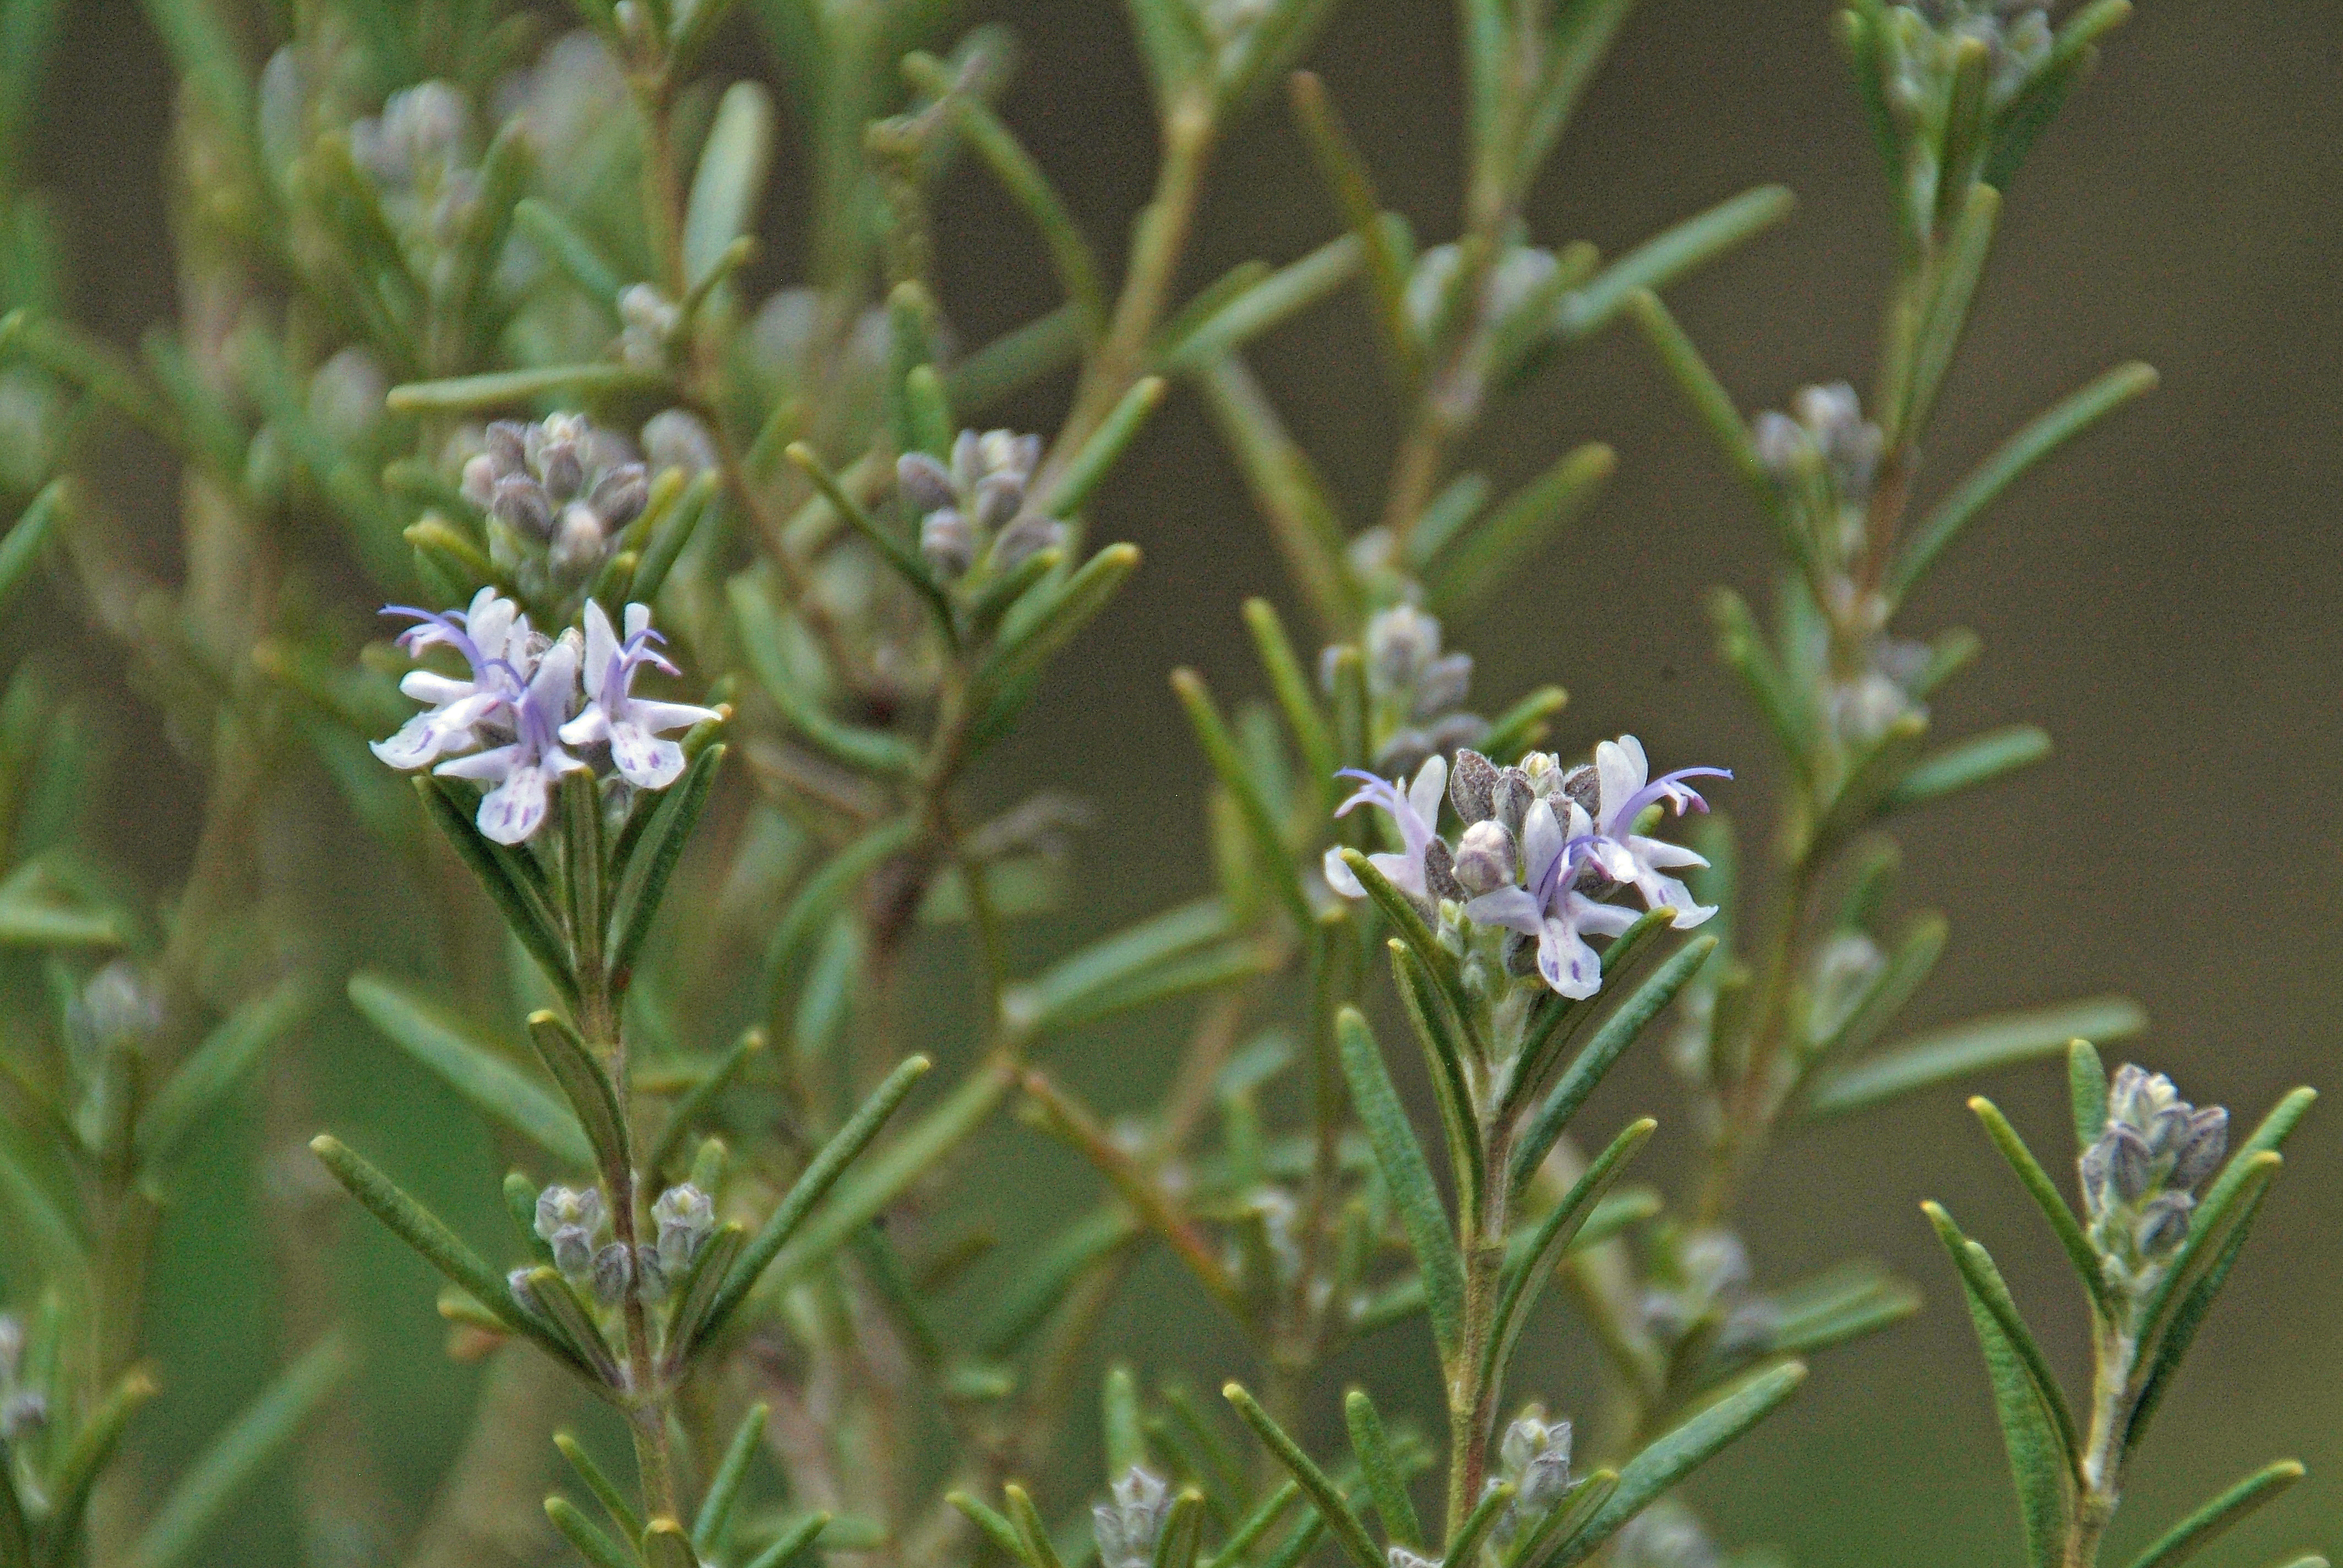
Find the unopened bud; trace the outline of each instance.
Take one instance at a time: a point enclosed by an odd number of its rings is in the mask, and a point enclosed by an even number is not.
[[[597,1298],[606,1305],[615,1305],[625,1299],[635,1279],[634,1252],[625,1244],[614,1241],[595,1253],[591,1261],[592,1288]]]
[[[1477,751],[1468,748],[1457,750],[1450,772],[1449,797],[1461,819],[1469,827],[1488,819],[1493,812],[1493,794],[1500,774],[1495,765]]]
[[[1458,652],[1433,659],[1426,666],[1418,678],[1414,712],[1419,718],[1433,718],[1461,704],[1469,691],[1473,662],[1469,653]]]
[[[2216,1106],[2195,1110],[2189,1117],[2167,1181],[2176,1189],[2194,1191],[2219,1169],[2228,1148],[2228,1114],[2226,1108]]]
[[[658,1254],[661,1263],[669,1272],[679,1274],[689,1265],[713,1230],[715,1222],[713,1204],[709,1195],[695,1184],[687,1181],[664,1191],[652,1206],[651,1216],[656,1228]]]
[[[950,474],[941,463],[925,452],[911,452],[901,455],[897,461],[898,489],[908,509],[914,516],[919,517],[956,505],[957,494]]]
[[[492,515],[524,538],[542,541],[551,538],[554,526],[554,514],[548,494],[536,481],[522,474],[512,474],[495,481],[488,508]]]
[[[2166,1192],[2158,1195],[2141,1207],[2135,1233],[2137,1248],[2142,1256],[2152,1260],[2162,1259],[2178,1249],[2187,1234],[2195,1200],[2186,1193]]]
[[[973,563],[978,544],[975,531],[960,510],[950,507],[929,513],[920,525],[920,548],[923,557],[939,574],[949,579],[963,576]]]
[[[608,536],[602,520],[589,505],[575,504],[565,508],[547,561],[558,576],[574,581],[582,578],[600,564],[608,548]]]
[[[1474,822],[1464,830],[1454,857],[1453,876],[1468,893],[1479,896],[1513,882],[1515,854],[1514,839],[1503,823],[1492,819]]]
[[[1061,546],[1065,540],[1065,524],[1036,511],[1027,511],[1017,517],[996,538],[991,555],[996,570],[1010,570],[1042,549]]]
[[[595,483],[586,503],[607,529],[614,531],[625,527],[641,514],[648,501],[648,478],[643,464],[627,463],[607,469]]]
[[[1435,837],[1428,841],[1423,857],[1427,890],[1433,900],[1463,900],[1467,892],[1454,874],[1452,853],[1444,840]]]
[[[1093,1530],[1102,1568],[1146,1568],[1151,1564],[1170,1504],[1167,1484],[1140,1466],[1133,1466],[1111,1485],[1111,1501],[1093,1507]]]
[[[1492,817],[1517,839],[1522,833],[1529,809],[1535,803],[1536,796],[1528,776],[1521,769],[1510,767],[1501,769],[1492,791]]]

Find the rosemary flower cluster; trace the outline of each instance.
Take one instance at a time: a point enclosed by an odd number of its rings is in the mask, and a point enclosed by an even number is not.
[[[905,513],[917,524],[920,553],[940,578],[955,582],[980,568],[988,574],[1008,573],[1041,549],[1063,543],[1065,525],[1032,508],[1031,482],[1043,451],[1039,436],[998,429],[981,433],[963,429],[954,441],[949,465],[921,451],[904,454],[897,461],[899,492]]]
[[[2150,1292],[2187,1236],[2199,1192],[2220,1168],[2228,1146],[2228,1113],[2222,1106],[2197,1107],[2181,1099],[2169,1078],[2125,1063],[2110,1081],[2105,1129],[2078,1159],[2089,1238],[2100,1256],[2103,1277],[2120,1296],[2136,1299]]]
[[[479,590],[467,609],[438,612],[393,605],[384,612],[417,621],[398,640],[411,656],[441,647],[454,651],[468,667],[460,676],[421,668],[403,678],[400,690],[427,707],[373,750],[391,767],[472,779],[488,786],[477,813],[479,830],[494,841],[512,846],[530,839],[547,821],[551,789],[563,775],[596,767],[578,752],[606,758],[610,772],[634,789],[662,789],[681,774],[686,760],[680,745],[667,735],[720,716],[716,709],[638,698],[631,690],[636,673],[647,666],[675,675],[677,668],[661,655],[648,605],[626,606],[623,628],[615,628],[598,602],[587,602],[579,623],[551,638],[535,629],[518,606],[489,588]]]
[[[1584,1000],[1600,990],[1601,960],[1589,937],[1616,938],[1636,922],[1636,911],[1610,899],[1632,890],[1649,910],[1671,910],[1676,929],[1697,927],[1715,911],[1698,903],[1674,872],[1708,864],[1699,853],[1641,832],[1647,811],[1707,808],[1687,779],[1732,777],[1726,770],[1695,766],[1652,779],[1644,749],[1634,736],[1598,744],[1592,763],[1567,767],[1554,754],[1532,752],[1516,765],[1501,767],[1473,750],[1459,749],[1453,769],[1436,754],[1423,764],[1410,782],[1345,769],[1361,786],[1336,811],[1338,818],[1364,804],[1387,813],[1402,848],[1368,857],[1371,864],[1427,914],[1469,944],[1474,930],[1504,933],[1500,951],[1508,976],[1535,976],[1565,999]],[[1325,856],[1322,874],[1337,894],[1359,899],[1366,892],[1335,849]],[[1453,844],[1437,830],[1444,799],[1463,826]]]
[[[486,427],[482,449],[465,461],[462,493],[488,516],[491,560],[531,597],[572,594],[587,583],[609,554],[614,538],[645,509],[649,489],[645,467],[625,439],[574,414],[555,414],[538,423],[498,421]]]

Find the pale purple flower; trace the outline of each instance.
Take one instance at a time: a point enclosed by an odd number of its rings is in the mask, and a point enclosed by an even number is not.
[[[518,700],[510,704],[517,738],[510,744],[438,764],[436,773],[496,783],[480,803],[477,819],[481,833],[496,842],[513,846],[531,839],[547,819],[551,786],[562,774],[585,769],[587,764],[563,750],[559,733],[577,691],[578,648],[574,634],[566,634],[542,654]]]
[[[1690,768],[1651,780],[1644,749],[1634,736],[1623,736],[1616,741],[1602,741],[1594,750],[1600,805],[1586,858],[1615,882],[1635,886],[1649,910],[1673,910],[1674,929],[1692,929],[1713,916],[1716,907],[1698,905],[1684,883],[1667,871],[1708,865],[1704,858],[1688,849],[1633,832],[1635,820],[1652,805],[1664,802],[1680,816],[1688,809],[1706,809],[1705,799],[1682,781],[1704,777],[1731,779],[1730,771],[1710,768]]]
[[[497,720],[525,689],[533,660],[530,627],[515,604],[486,587],[475,596],[468,610],[437,613],[403,606],[387,606],[383,613],[414,618],[417,622],[397,639],[411,657],[440,645],[455,649],[468,663],[468,677],[457,678],[421,668],[408,672],[399,685],[404,695],[428,705],[387,740],[370,743],[372,751],[387,764],[407,771],[425,768],[442,757],[467,751],[480,742],[479,729]]]
[[[1634,911],[1589,898],[1576,889],[1577,873],[1594,843],[1593,826],[1582,806],[1558,796],[1568,810],[1566,826],[1551,799],[1534,802],[1524,819],[1523,843],[1526,886],[1505,886],[1467,902],[1463,914],[1476,923],[1503,928],[1536,938],[1538,972],[1551,989],[1567,999],[1581,1000],[1595,995],[1601,986],[1601,959],[1585,940],[1589,934],[1615,938],[1635,923]]]
[[[1424,762],[1408,787],[1355,769],[1344,769],[1340,776],[1360,780],[1360,789],[1339,807],[1334,815],[1342,817],[1361,804],[1375,805],[1390,815],[1400,831],[1403,850],[1370,855],[1369,861],[1395,887],[1419,902],[1430,900],[1425,866],[1426,849],[1434,838],[1439,809],[1446,788],[1448,769],[1444,759],[1436,755]],[[1326,852],[1322,872],[1332,890],[1345,898],[1363,898],[1366,892],[1335,848]]]
[[[639,603],[626,606],[624,640],[616,634],[599,604],[588,602],[585,608],[585,686],[589,705],[558,731],[561,742],[580,747],[608,742],[615,768],[631,785],[649,789],[663,789],[679,776],[686,763],[680,746],[662,735],[718,717],[716,710],[705,707],[635,698],[629,689],[635,672],[647,664],[672,676],[677,668],[656,650],[659,637],[650,627],[650,608]]]

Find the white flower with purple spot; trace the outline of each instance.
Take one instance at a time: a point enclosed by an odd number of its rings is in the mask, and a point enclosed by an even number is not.
[[[636,698],[629,689],[635,672],[647,664],[672,676],[677,668],[656,650],[660,636],[651,628],[649,607],[638,603],[626,606],[624,639],[618,636],[598,603],[588,602],[584,611],[585,649],[584,680],[589,705],[575,719],[561,727],[558,739],[572,747],[608,743],[615,769],[632,785],[646,789],[661,789],[679,777],[686,762],[679,744],[662,736],[719,716],[714,709]]]
[[[1444,759],[1436,755],[1425,761],[1407,788],[1357,769],[1345,769],[1338,776],[1359,779],[1361,788],[1336,809],[1338,819],[1363,803],[1378,807],[1391,816],[1400,831],[1403,850],[1369,855],[1369,862],[1395,887],[1420,903],[1430,900],[1425,866],[1426,849],[1433,839],[1449,771]],[[1327,850],[1323,862],[1324,878],[1336,893],[1352,900],[1365,897],[1365,890],[1344,860],[1340,847]]]
[[[404,606],[387,606],[383,613],[414,618],[417,623],[398,637],[399,645],[412,657],[439,645],[453,648],[466,659],[469,676],[458,678],[421,668],[407,673],[399,685],[404,695],[428,705],[387,740],[369,743],[376,755],[387,765],[407,771],[425,768],[443,757],[465,752],[479,743],[481,728],[495,724],[508,708],[524,691],[534,658],[529,624],[512,601],[484,587],[467,609],[442,614]]]
[[[1623,736],[1616,741],[1603,741],[1594,749],[1600,807],[1585,857],[1614,882],[1634,886],[1650,910],[1673,910],[1674,929],[1694,928],[1715,913],[1715,906],[1699,906],[1683,881],[1666,872],[1707,865],[1705,859],[1689,849],[1634,833],[1634,823],[1650,806],[1664,803],[1680,816],[1688,809],[1707,809],[1704,799],[1683,781],[1692,778],[1732,778],[1729,770],[1692,767],[1651,780],[1645,751],[1634,736]]]
[[[434,772],[496,784],[482,799],[476,819],[482,834],[499,844],[517,845],[532,838],[548,818],[551,787],[562,774],[586,769],[588,765],[563,749],[559,734],[578,690],[578,647],[575,633],[567,633],[542,653],[518,700],[511,705],[516,738],[511,744],[440,763]]]
[[[1637,918],[1632,910],[1590,899],[1574,887],[1594,842],[1593,825],[1583,807],[1557,796],[1569,812],[1565,822],[1550,799],[1534,802],[1524,819],[1523,839],[1525,886],[1505,886],[1470,900],[1463,909],[1467,920],[1536,938],[1538,973],[1552,990],[1570,1000],[1584,1000],[1599,991],[1602,975],[1600,957],[1586,940],[1588,935],[1616,937],[1634,925]]]

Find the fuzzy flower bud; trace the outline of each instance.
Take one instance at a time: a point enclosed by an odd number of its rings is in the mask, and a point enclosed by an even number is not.
[[[613,1241],[594,1253],[591,1261],[591,1285],[597,1299],[606,1305],[615,1305],[625,1300],[633,1285],[636,1277],[634,1251],[623,1243]]]
[[[708,1194],[691,1182],[683,1182],[662,1192],[652,1207],[651,1215],[656,1230],[658,1257],[662,1267],[671,1275],[679,1274],[690,1262],[715,1227],[713,1202]]]
[[[1513,880],[1516,848],[1514,839],[1502,822],[1493,819],[1478,820],[1463,831],[1454,856],[1453,877],[1468,894],[1478,896],[1508,885]]]
[[[1111,1503],[1093,1505],[1093,1530],[1102,1568],[1149,1568],[1171,1506],[1167,1484],[1141,1467],[1133,1466],[1111,1485]]]
[[[533,1229],[551,1250],[555,1265],[567,1278],[577,1279],[586,1274],[595,1264],[594,1243],[608,1221],[598,1188],[577,1190],[553,1185],[539,1193]]]

